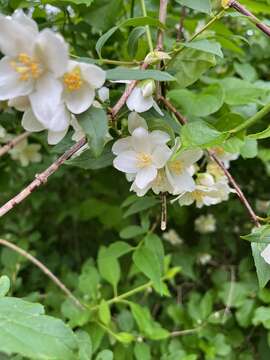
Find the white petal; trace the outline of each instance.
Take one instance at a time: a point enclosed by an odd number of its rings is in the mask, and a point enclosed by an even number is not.
[[[66,128],[66,129],[60,132],[54,132],[50,130],[48,132],[48,144],[53,145],[57,144],[58,143],[63,139],[66,134],[68,130],[68,128]]]
[[[157,112],[159,115],[164,116],[164,114],[157,103],[156,102],[154,99],[153,103],[153,107]]]
[[[57,108],[54,115],[51,120],[49,125],[48,129],[54,132],[60,132],[67,131],[67,130],[69,127],[71,119],[71,115],[63,104],[60,104]]]
[[[191,205],[194,201],[194,199],[191,192],[187,192],[185,193],[181,196],[178,199],[180,206],[187,206]]]
[[[46,128],[50,128],[50,126],[52,119],[55,114],[56,109],[61,102],[62,86],[61,82],[52,76],[48,74],[41,77],[38,81],[36,85],[36,91],[29,96],[32,108],[34,113],[37,118]],[[60,129],[58,131],[62,130],[64,129]]]
[[[177,194],[188,191],[189,192],[193,191],[196,187],[194,179],[190,175],[187,171],[183,171],[179,175],[171,171],[166,167],[166,172],[168,180],[171,185],[173,189],[174,194]]]
[[[150,133],[151,140],[156,144],[165,144],[170,140],[170,136],[166,132],[158,130],[155,130]]]
[[[53,73],[56,77],[60,77],[66,72],[68,64],[68,47],[64,40],[60,35],[55,33],[49,29],[44,29],[39,35],[35,44],[35,54],[45,67]]]
[[[20,53],[26,53],[31,54],[33,49],[34,39],[35,41],[36,34],[33,30],[28,27],[30,26],[25,26],[18,22],[7,17],[0,15],[0,51],[5,55],[12,56],[16,56]]]
[[[270,245],[267,245],[265,249],[261,252],[261,256],[262,256],[266,263],[270,264]]]
[[[136,186],[135,182],[133,182],[131,187],[130,190],[130,191],[134,191],[138,197],[142,197],[143,196],[149,191],[151,187],[151,183],[147,186],[145,188],[141,189]]]
[[[41,131],[45,129],[43,125],[38,121],[33,112],[31,108],[28,108],[25,112],[22,119],[22,125],[25,130],[32,132],[37,132]]]
[[[148,130],[148,127],[146,122],[144,118],[143,118],[135,112],[131,112],[128,117],[128,129],[130,134],[132,134],[135,129],[139,127],[141,127],[147,130]]]
[[[127,151],[122,153],[121,153],[114,159],[113,163],[114,167],[120,171],[131,174],[133,173],[137,173],[138,169],[138,163],[137,154],[133,151]]]
[[[153,100],[152,96],[144,98],[142,94],[141,90],[139,87],[135,87],[134,89],[127,100],[126,104],[129,109],[129,110],[138,112],[139,113],[144,112],[150,109],[153,105]]]
[[[104,86],[98,90],[98,95],[100,99],[100,100],[104,102],[109,100],[110,98],[109,92],[109,88],[108,88]]]
[[[176,157],[177,161],[178,159],[186,166],[184,167],[188,167],[192,165],[196,162],[203,156],[203,152],[200,150],[188,150],[181,153],[180,154],[180,155]]]
[[[30,28],[28,29],[34,33],[32,34],[38,34],[39,31],[37,23],[31,18],[29,16],[25,15],[24,11],[21,9],[17,9],[12,15],[12,19],[24,26]]]
[[[151,142],[148,140],[150,140],[148,131],[145,129],[140,127],[135,129],[132,134],[131,141],[132,147],[138,152],[150,153],[152,146]]]
[[[80,89],[72,91],[66,90],[64,94],[64,100],[66,103],[67,107],[71,112],[75,114],[79,114],[87,110],[92,104],[95,96],[95,92],[90,86],[85,83],[85,84],[82,85]]]
[[[118,140],[113,144],[112,149],[113,154],[117,155],[121,153],[126,151],[131,150],[131,137],[127,137]]]
[[[153,166],[150,166],[140,169],[138,172],[135,179],[135,184],[139,189],[143,189],[149,185],[149,183],[153,181],[157,175],[157,169]]]
[[[92,88],[98,88],[102,87],[105,81],[106,77],[106,72],[102,69],[97,66],[92,64],[80,63],[79,62],[82,73],[82,76],[85,81],[87,81]]]
[[[152,154],[152,158],[155,166],[159,169],[165,166],[166,162],[168,161],[172,154],[172,151],[165,145],[158,145],[154,150]]]
[[[26,96],[20,96],[9,100],[8,102],[8,106],[10,107],[14,107],[16,110],[21,111],[26,111],[30,106],[30,102],[28,97]]]
[[[8,57],[5,57],[0,60],[0,100],[5,100],[13,98],[30,94],[33,89],[34,84],[32,79],[25,81],[21,80],[19,74],[15,71],[11,65],[12,60]]]

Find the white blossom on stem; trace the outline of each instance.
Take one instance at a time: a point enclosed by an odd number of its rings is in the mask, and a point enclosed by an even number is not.
[[[230,162],[238,159],[239,157],[239,153],[230,153],[225,151],[221,146],[218,146],[211,149],[211,150],[220,161],[222,161],[226,169],[228,169],[230,166]]]

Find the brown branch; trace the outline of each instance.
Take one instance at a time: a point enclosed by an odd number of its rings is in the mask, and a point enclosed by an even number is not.
[[[222,170],[232,186],[235,190],[240,200],[247,210],[251,219],[255,225],[255,226],[259,227],[260,225],[258,219],[258,218],[255,213],[247,199],[239,186],[236,181],[230,173],[225,167],[222,161],[219,160],[211,150],[207,151],[207,152],[212,160],[216,162],[217,164]],[[185,125],[187,122],[187,120],[168,100],[161,96],[159,99],[175,116],[182,125]]]
[[[83,146],[87,143],[87,138],[83,138],[79,141],[68,150],[53,163],[43,172],[41,174],[37,174],[35,180],[34,180],[16,196],[10,200],[0,208],[0,218],[12,209],[18,204],[20,203],[26,198],[41,185],[46,183],[49,177],[58,170],[61,165],[79,150]]]
[[[245,16],[247,16],[255,25],[258,28],[266,34],[266,35],[270,37],[270,27],[263,23],[252,13],[237,1],[235,0],[229,0],[227,6],[233,8],[237,11]]]
[[[49,269],[42,263],[32,255],[16,245],[6,240],[2,239],[0,239],[0,244],[11,249],[27,259],[35,265],[47,276],[75,303],[79,308],[83,309],[85,308],[84,306],[70,291]]]
[[[1,157],[8,152],[17,145],[29,136],[31,134],[28,132],[24,132],[16,137],[0,148],[0,157]]]
[[[167,10],[168,0],[160,0],[159,19],[160,23],[164,24],[165,26],[167,14]],[[163,50],[163,45],[164,31],[165,30],[160,28],[158,32],[157,41],[157,45],[156,49],[160,51],[161,50]]]
[[[178,31],[177,29],[176,41],[179,42],[182,40],[186,41],[185,40],[184,29],[184,22],[186,15],[186,7],[184,6],[182,6],[182,9],[180,17]]]

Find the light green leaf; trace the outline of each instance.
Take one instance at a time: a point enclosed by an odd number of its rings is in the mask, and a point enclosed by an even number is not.
[[[259,283],[260,288],[264,288],[270,279],[270,267],[261,256],[261,252],[266,248],[265,244],[255,243],[251,243],[252,252],[256,268],[257,275]]]
[[[211,1],[209,0],[176,0],[178,3],[182,5],[198,11],[201,12],[206,13],[210,13],[211,11]]]
[[[105,144],[105,140],[108,132],[108,121],[106,113],[103,109],[92,107],[82,114],[78,115],[78,120],[81,126],[87,135],[91,151],[95,157],[98,157],[102,152]]]
[[[78,330],[75,334],[76,336],[79,349],[79,356],[78,360],[91,360],[92,358],[92,344],[91,339],[88,333],[82,330]]]
[[[112,285],[115,290],[120,279],[120,266],[118,261],[117,258],[112,257],[108,251],[108,249],[104,247],[101,247],[98,254],[98,268],[100,273],[102,277]]]
[[[109,325],[110,321],[111,321],[111,317],[110,308],[107,302],[103,298],[100,304],[98,312],[101,322],[105,324],[105,325]]]
[[[78,5],[83,5],[90,6],[93,2],[95,0],[68,0],[69,3],[72,3]]]
[[[216,65],[216,60],[214,55],[209,53],[193,49],[186,48],[182,51],[170,62],[168,66],[168,70],[171,71],[176,78],[180,88],[185,88],[196,82],[208,69]]]
[[[130,304],[133,316],[138,326],[138,327],[142,333],[144,335],[148,338],[154,340],[160,340],[168,338],[170,334],[169,332],[161,327],[159,323],[155,322],[152,317],[148,308],[141,307],[140,305],[133,303]]]
[[[97,299],[98,295],[98,289],[100,281],[100,276],[97,270],[94,266],[89,263],[87,263],[83,268],[82,274],[79,277],[79,282],[78,286],[80,290],[83,294],[88,296],[88,297],[93,299]]]
[[[106,78],[113,81],[116,80],[143,80],[152,79],[158,81],[174,81],[176,80],[173,76],[166,72],[157,70],[149,70],[131,69],[118,67],[118,68],[113,69],[109,70],[106,71]]]
[[[223,53],[221,49],[221,45],[217,42],[212,40],[202,39],[204,40],[198,40],[190,42],[185,43],[181,44],[185,47],[194,49],[206,52],[211,54],[216,55],[222,58],[223,58]]]
[[[179,106],[185,115],[190,116],[202,117],[207,116],[216,112],[221,108],[224,102],[224,90],[220,85],[216,84],[212,84],[198,93],[185,89],[173,90],[168,93],[169,98],[177,105]]]
[[[146,31],[145,27],[140,26],[133,29],[130,34],[128,40],[128,49],[129,55],[133,58],[135,57],[138,49],[138,42],[140,38],[144,35]]]
[[[134,225],[132,225],[123,229],[120,233],[120,237],[123,239],[129,239],[134,238],[145,233],[145,229],[142,228],[142,227]]]
[[[107,256],[109,256],[114,258],[118,258],[128,253],[134,249],[128,244],[128,243],[120,241],[117,241],[110,245],[107,249]]]
[[[207,123],[203,121],[196,121],[187,124],[182,127],[181,136],[183,146],[189,148],[193,147],[197,147],[206,148],[221,144],[226,138],[228,134],[220,132],[212,127]]]
[[[268,244],[270,243],[270,225],[265,225],[258,228],[253,229],[253,230],[250,234],[240,237],[243,239],[253,243],[253,242],[257,243]]]
[[[257,156],[258,152],[258,144],[256,140],[247,138],[249,139],[246,139],[243,145],[240,150],[240,152],[241,156],[245,159],[253,158]]]
[[[135,339],[134,335],[126,332],[122,332],[115,334],[116,339],[120,342],[124,344],[129,344],[135,340]]]
[[[269,307],[261,306],[255,310],[255,313],[252,321],[253,325],[257,326],[261,324],[267,329],[270,330],[270,309]]]
[[[248,137],[250,139],[255,139],[259,140],[269,138],[270,136],[270,125],[268,128],[260,132],[253,134],[249,134]]]
[[[68,359],[74,360],[74,351],[77,347],[76,338],[72,331],[59,319],[44,315],[44,308],[39,304],[35,304],[15,298],[8,297],[0,298],[0,351],[8,354],[17,353],[27,358],[40,359]]]
[[[4,275],[0,277],[0,298],[1,298],[7,295],[8,292],[10,288],[10,281],[8,277]]]
[[[104,350],[99,353],[98,354],[95,360],[113,360],[113,353],[109,350],[105,349],[107,350]]]
[[[149,345],[148,345],[145,343],[136,343],[136,344],[134,348],[134,352],[136,359],[137,360],[151,360],[151,353]]]

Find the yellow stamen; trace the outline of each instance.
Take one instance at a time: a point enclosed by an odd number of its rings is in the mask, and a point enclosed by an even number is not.
[[[74,91],[80,89],[83,83],[83,81],[81,77],[81,72],[79,67],[77,67],[72,70],[72,71],[65,74],[64,77],[64,83],[66,87],[69,91]]]
[[[216,147],[214,147],[213,150],[216,155],[220,156],[224,155],[225,151],[222,147],[218,146]]]
[[[39,78],[42,73],[42,69],[39,63],[34,59],[25,53],[20,53],[16,59],[10,62],[10,65],[14,68],[16,72],[20,74],[20,80],[25,81],[29,80],[30,78],[35,79]]]
[[[204,196],[204,192],[200,190],[194,190],[192,194],[194,199],[197,201],[202,201]]]
[[[178,175],[182,172],[184,168],[184,164],[179,160],[174,160],[176,161],[171,161],[169,164],[169,169],[174,173]]]
[[[137,157],[138,161],[138,166],[141,168],[143,168],[148,166],[152,164],[152,159],[150,155],[145,153],[139,153]]]

